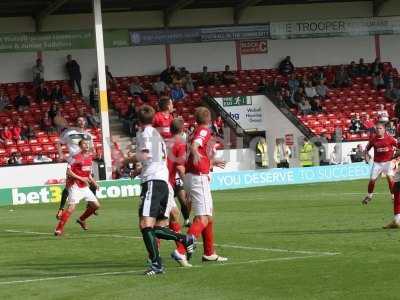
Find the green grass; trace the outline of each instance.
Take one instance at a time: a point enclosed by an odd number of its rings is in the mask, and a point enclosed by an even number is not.
[[[201,244],[193,259],[194,269],[181,269],[168,257],[174,245],[169,242],[162,242],[161,252],[167,267],[167,274],[153,278],[145,278],[140,274],[145,268],[146,254],[141,240],[136,238],[140,235],[137,226],[137,199],[105,201],[99,216],[89,220],[90,232],[82,232],[74,222],[67,224],[65,237],[57,238],[51,235],[55,225],[56,204],[45,204],[37,205],[0,208],[0,299],[203,299],[399,299],[400,287],[398,274],[400,269],[400,230],[385,231],[380,227],[392,219],[392,206],[384,180],[377,187],[377,195],[369,206],[363,207],[360,203],[366,189],[365,181],[274,187],[214,192],[216,216],[216,240],[218,252],[231,260],[224,265],[204,265],[200,262],[202,249]],[[340,253],[336,255],[328,255],[323,252]],[[46,233],[41,235],[26,232]],[[275,251],[270,248],[290,251]]]

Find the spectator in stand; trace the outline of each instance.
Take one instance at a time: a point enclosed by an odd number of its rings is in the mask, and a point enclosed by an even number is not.
[[[302,87],[299,87],[297,91],[293,94],[293,101],[295,104],[299,104],[305,97],[305,95],[304,91]]]
[[[33,159],[33,163],[45,163],[52,162],[52,159],[46,156],[41,153],[38,153]]]
[[[63,91],[60,85],[58,84],[57,83],[53,89],[52,89],[50,97],[50,100],[60,102],[64,102],[65,98],[64,99]]]
[[[173,66],[171,66],[167,68],[160,74],[160,77],[161,81],[162,81],[168,85],[172,84],[172,80],[173,80],[172,76],[175,72],[175,67]]]
[[[321,113],[323,112],[323,108],[321,104],[320,99],[319,100],[316,96],[315,98],[310,98],[312,99],[308,102],[310,102],[311,108],[312,113]]]
[[[369,74],[369,70],[368,66],[364,63],[364,59],[362,58],[360,58],[359,61],[359,63],[357,67],[359,76],[364,77],[368,76]]]
[[[13,152],[11,155],[11,156],[8,161],[8,165],[21,165],[22,163],[22,159],[20,153],[16,152]]]
[[[106,65],[106,70],[105,68],[106,76],[107,86],[110,90],[111,89],[116,87],[116,81],[113,76],[108,65]]]
[[[222,74],[222,83],[226,85],[233,84],[235,83],[235,77],[233,73],[230,69],[230,66],[226,64],[225,69]]]
[[[194,86],[194,82],[191,76],[190,72],[186,71],[186,72],[183,78],[182,79],[182,83],[186,92],[190,93],[194,92],[195,88]]]
[[[18,141],[22,140],[22,135],[21,137],[22,129],[22,124],[20,123],[18,124],[17,124],[13,126],[11,132],[12,130],[12,137],[14,141]]]
[[[267,82],[266,78],[262,78],[258,84],[257,87],[257,92],[261,93],[262,94],[267,94],[269,90],[268,80]]]
[[[394,137],[396,136],[397,129],[393,120],[390,120],[386,127],[386,132],[390,135]]]
[[[221,116],[222,115],[218,115],[216,119],[214,121],[212,125],[212,127],[214,134],[218,137],[223,138],[224,136],[224,131],[223,133],[224,126],[224,122]]]
[[[365,159],[365,153],[362,145],[360,144],[357,145],[357,146],[351,154],[350,156],[351,158],[351,162],[354,163],[359,162],[363,162]]]
[[[383,74],[380,70],[378,73],[374,73],[372,76],[372,82],[374,89],[380,90],[385,88],[383,77]]]
[[[122,121],[124,130],[132,137],[136,137],[136,131],[138,124],[138,120],[137,113],[138,107],[135,106],[135,102],[133,101],[132,101],[129,106],[127,114],[125,116]]]
[[[54,125],[55,127],[55,123],[54,121],[57,115],[58,115],[59,109],[58,105],[55,103],[53,103],[50,108],[48,112],[48,116],[51,121],[53,127]]]
[[[393,89],[394,85],[394,75],[392,70],[388,71],[383,72],[383,77],[382,75],[383,83],[383,88],[388,89]]]
[[[343,87],[347,87],[351,85],[351,79],[349,75],[344,66],[345,65],[341,65],[337,70],[335,76],[335,83],[336,87],[340,88]]]
[[[95,128],[99,128],[101,124],[101,120],[98,114],[97,113],[95,108],[91,108],[91,109],[90,113],[86,113],[87,125],[88,123],[89,127]]]
[[[36,138],[36,134],[32,125],[28,125],[28,126],[22,128],[21,136],[23,140],[27,140],[34,139]]]
[[[207,66],[203,66],[203,70],[201,74],[200,75],[200,83],[205,86],[211,85],[215,84],[215,76],[211,73],[208,72],[208,68]]]
[[[81,81],[82,77],[81,73],[80,66],[76,60],[72,59],[72,55],[67,55],[67,57],[66,70],[69,77],[70,83],[71,86],[74,91],[75,87],[75,83],[77,85],[79,93],[82,97],[83,93],[82,92]]]
[[[320,80],[318,85],[315,88],[318,95],[320,97],[323,99],[326,99],[327,97],[328,91],[329,93],[329,88],[325,85],[325,81],[324,80]]]
[[[303,97],[302,101],[298,104],[299,109],[303,115],[307,115],[312,114],[311,106],[308,100]]]
[[[0,92],[0,112],[4,111],[5,110],[9,110],[7,109],[13,108],[12,107],[10,103],[9,97],[5,94],[4,90],[1,89]]]
[[[141,84],[140,85],[140,81],[136,76],[133,80],[133,81],[129,88],[129,92],[132,97],[137,96],[144,102],[148,101],[147,100],[147,96],[145,95],[145,91]]]
[[[380,58],[376,58],[374,62],[371,65],[370,75],[371,74],[373,76],[384,71],[384,67],[382,62],[381,64]]]
[[[292,100],[292,98],[290,94],[289,90],[282,88],[280,94],[279,92],[277,96],[278,98],[283,103],[284,103],[290,108],[297,108],[297,106]]]
[[[361,133],[364,129],[363,125],[361,121],[359,113],[355,113],[352,117],[349,129],[350,133],[354,134]]]
[[[16,97],[14,103],[17,110],[22,111],[26,109],[30,106],[30,103],[28,98],[25,94],[25,93],[24,89],[19,89],[19,93]]]
[[[370,117],[367,113],[365,116],[362,124],[364,129],[368,131],[369,132],[373,132],[375,127],[375,123],[374,120],[370,119]]]
[[[297,91],[300,86],[300,82],[299,81],[294,73],[292,73],[291,75],[290,73],[290,77],[288,81],[288,86],[289,90],[292,95]]]
[[[335,83],[335,75],[336,73],[333,67],[332,66],[328,66],[325,72],[326,81],[324,82],[329,86],[333,86]]]
[[[49,113],[45,114],[41,121],[41,130],[45,131],[46,133],[50,133],[55,131],[55,127],[52,120],[49,116]]]
[[[32,68],[33,76],[33,85],[35,86],[39,86],[43,81],[44,83],[44,67],[40,58],[39,57],[36,61],[36,65]]]
[[[294,66],[291,61],[291,57],[289,56],[288,55],[285,59],[280,62],[279,67],[279,71],[281,75],[288,75],[293,73],[294,71]]]
[[[50,99],[50,95],[48,90],[43,81],[42,83],[40,83],[36,90],[36,101],[37,103],[41,103]]]
[[[273,82],[272,83],[269,87],[269,91],[272,95],[276,95],[281,91],[282,87],[282,86],[278,78],[274,78]]]
[[[318,96],[316,89],[313,85],[311,81],[309,81],[306,86],[305,89],[305,93],[307,98],[312,99]]]
[[[12,141],[13,137],[13,133],[11,129],[6,125],[6,127],[5,125],[1,134],[1,139],[4,141]]]
[[[163,81],[162,81],[160,76],[158,76],[157,79],[152,85],[154,91],[158,96],[162,96],[163,95],[167,92],[168,88],[168,85]]]
[[[377,116],[378,122],[385,123],[387,123],[389,120],[389,114],[387,110],[386,111],[385,106],[384,104],[380,104],[379,106],[379,110],[377,112]]]
[[[355,62],[356,61],[352,61],[349,66],[348,69],[348,73],[350,77],[350,78],[354,78],[359,76],[359,72],[358,67]]]
[[[326,79],[325,74],[324,68],[323,67],[319,67],[317,71],[314,73],[313,78],[313,82],[315,85],[319,84],[321,80],[325,80]]]
[[[398,102],[396,101],[400,100],[400,81],[399,83],[398,81],[394,83],[393,87],[388,89],[385,93],[386,98],[387,98],[395,102]],[[399,111],[400,113],[400,110]]]
[[[92,78],[92,82],[90,86],[90,90],[89,99],[90,106],[97,109],[98,108],[98,104],[99,100],[97,78]]]
[[[175,102],[180,101],[184,101],[186,97],[186,94],[184,90],[179,83],[176,83],[172,89],[171,90],[171,99]]]

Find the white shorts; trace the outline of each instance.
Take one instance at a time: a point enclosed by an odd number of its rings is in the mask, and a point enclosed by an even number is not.
[[[192,204],[192,209],[196,217],[197,216],[203,216],[201,215],[212,216],[213,214],[213,203],[210,186],[210,179],[209,175],[196,175],[189,173],[185,176],[184,183],[186,192],[187,191],[189,199]]]
[[[84,188],[79,187],[75,184],[68,188],[69,195],[68,196],[68,203],[73,204],[79,204],[80,200],[84,199],[85,201],[90,202],[97,202],[97,198],[89,188],[90,187],[82,187]]]
[[[389,176],[393,176],[394,174],[394,167],[391,160],[387,162],[374,162],[372,168],[370,178],[373,180],[377,179],[379,176],[379,175],[383,174]]]
[[[171,211],[173,208],[177,207],[175,200],[174,194],[174,190],[172,186],[168,183],[168,187],[169,191],[167,207],[164,216],[167,218],[169,218]]]

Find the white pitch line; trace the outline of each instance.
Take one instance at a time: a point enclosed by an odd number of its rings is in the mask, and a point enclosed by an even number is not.
[[[293,250],[274,248],[270,248],[254,247],[237,245],[221,244],[215,244],[215,246],[224,248],[228,248],[248,250],[265,251],[272,252],[291,253],[317,255],[335,255],[342,254],[339,252],[333,252],[313,251],[297,250]],[[96,234],[88,234],[88,236],[109,237],[113,238],[132,239],[141,239],[141,237],[131,236],[120,235]],[[28,234],[47,235],[54,235],[51,233],[38,232],[30,231],[24,231],[12,230],[8,229],[10,230],[5,230],[5,232],[16,233]],[[201,244],[203,243],[198,243]]]
[[[143,270],[133,270],[129,271],[123,271],[100,273],[96,273],[77,275],[70,275],[54,277],[48,277],[32,279],[23,280],[19,280],[0,282],[0,285],[9,285],[23,283],[27,283],[47,281],[52,281],[64,279],[72,279],[86,277],[92,277],[109,276],[118,275],[135,274],[139,274],[143,273]],[[206,266],[209,267],[213,266],[216,267],[220,267],[237,265],[250,264],[263,263],[272,262],[287,261],[305,259],[311,258],[326,257],[331,255],[323,254],[313,255],[291,257],[272,258],[260,260],[254,260],[238,262],[224,263],[207,263]],[[188,270],[196,268],[202,268],[206,265],[196,265],[190,268],[174,267],[167,269],[173,269]]]

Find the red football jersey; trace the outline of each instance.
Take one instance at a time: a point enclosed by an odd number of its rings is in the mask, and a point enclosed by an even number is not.
[[[187,169],[187,173],[200,174],[208,174],[210,170],[211,163],[210,158],[212,151],[212,146],[210,142],[212,136],[209,128],[201,126],[198,126],[194,131],[190,138],[189,145],[195,143],[199,144],[198,151],[202,157],[197,163],[194,162],[194,158],[192,153],[190,153],[188,159],[186,167]]]
[[[167,156],[167,165],[169,172],[169,181],[173,188],[176,184],[176,180],[177,168],[178,166],[183,165],[184,167],[186,160],[186,145],[183,141],[178,138],[174,139],[171,139],[167,144],[168,149]]]
[[[161,112],[157,112],[154,117],[153,123],[153,127],[155,127],[163,138],[166,139],[171,138],[172,135],[170,129],[171,125],[173,121],[173,117],[171,113],[167,115],[165,113]]]
[[[74,174],[75,174],[82,177],[87,178],[91,175],[92,169],[93,158],[91,154],[85,154],[79,153],[74,156],[68,166]],[[73,185],[73,184],[77,184],[79,188],[80,187],[87,187],[86,183],[74,178],[68,177],[67,182],[67,186],[69,187]]]
[[[399,145],[396,139],[386,133],[383,137],[378,137],[377,135],[373,135],[370,139],[369,142],[366,147],[366,151],[369,151],[373,146],[374,150],[374,161],[377,162],[387,162],[392,160],[393,158],[395,147],[399,147]]]

